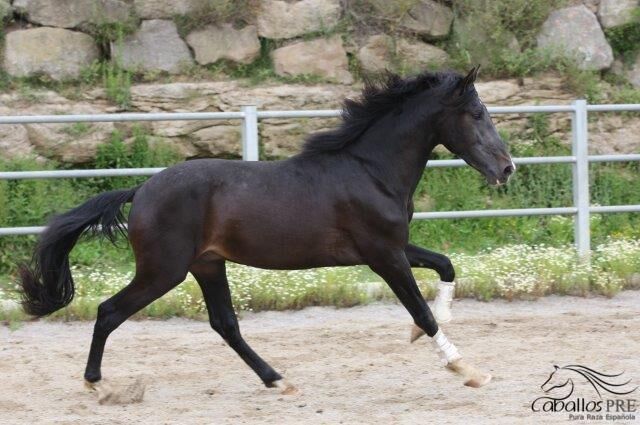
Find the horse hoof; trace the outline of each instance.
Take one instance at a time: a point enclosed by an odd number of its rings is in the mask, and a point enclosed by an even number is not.
[[[411,343],[415,342],[418,339],[425,334],[424,330],[414,324],[411,331],[410,342]]]
[[[300,394],[300,391],[294,386],[286,381],[282,379],[281,379],[274,382],[273,381],[273,386],[279,389],[280,390],[280,394],[285,395],[296,395]]]
[[[123,405],[136,403],[140,403],[143,399],[145,390],[145,386],[140,379],[136,379],[136,381],[132,384],[123,388],[116,390],[110,385],[103,380],[91,383],[91,382],[85,380],[85,385],[88,389],[97,393],[98,397],[98,403],[102,405]]]
[[[491,381],[492,377],[491,375],[480,371],[474,367],[468,364],[461,359],[455,361],[447,364],[446,367],[457,374],[461,375],[464,379],[464,385],[473,388],[479,388],[487,384]]]
[[[466,386],[474,388],[479,388],[483,386],[488,384],[492,379],[492,375],[488,374],[482,374],[477,377],[468,380],[463,384]]]

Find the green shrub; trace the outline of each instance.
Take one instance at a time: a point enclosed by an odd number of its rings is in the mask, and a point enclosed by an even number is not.
[[[628,61],[634,58],[635,55],[640,48],[640,8],[636,8],[633,12],[633,17],[632,21],[624,25],[608,29],[605,30],[605,34],[616,56],[622,57]]]
[[[114,103],[121,109],[126,110],[130,108],[131,96],[130,92],[132,76],[130,72],[123,68],[117,60],[103,64],[103,79],[106,97]]]
[[[132,137],[129,141],[125,141],[125,135],[119,131],[113,131],[109,141],[99,146],[95,161],[92,165],[98,168],[139,168],[169,166],[179,162],[180,158],[171,146],[163,143],[157,143],[150,144],[150,138],[141,127],[134,127]],[[97,191],[104,191],[127,187],[133,187],[145,181],[148,177],[143,176],[139,177],[123,177],[86,179],[86,184]]]
[[[571,63],[568,62],[563,65],[559,65],[558,68],[564,75],[569,88],[577,97],[586,99],[590,103],[599,103],[604,99],[606,90],[603,86],[599,73],[596,71],[581,70],[578,67]]]
[[[84,30],[93,36],[94,39],[104,52],[109,52],[111,47],[111,43],[120,41],[125,37],[135,32],[138,27],[139,19],[134,15],[130,15],[129,18],[123,21],[113,22],[100,22],[88,24],[85,26]]]

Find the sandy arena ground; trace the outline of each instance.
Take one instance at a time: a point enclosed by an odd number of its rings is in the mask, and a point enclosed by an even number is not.
[[[599,298],[550,297],[534,301],[484,303],[468,300],[454,302],[455,321],[444,328],[466,358],[494,375],[492,383],[481,389],[464,388],[460,379],[441,367],[426,337],[412,345],[408,344],[410,316],[398,305],[374,305],[349,309],[311,308],[295,312],[273,312],[245,315],[240,325],[251,346],[303,392],[297,396],[281,396],[277,390],[264,388],[253,373],[206,323],[181,320],[127,322],[109,339],[102,374],[114,384],[125,384],[138,377],[146,381],[147,389],[143,403],[123,406],[98,405],[95,394],[84,390],[82,378],[93,323],[27,323],[14,331],[0,326],[0,424],[124,424],[349,423],[432,423],[501,424],[538,423],[567,423],[568,413],[533,413],[530,408],[531,401],[542,394],[540,387],[555,364],[581,363],[607,373],[626,372],[636,385],[640,383],[640,291],[627,291],[611,299]]]

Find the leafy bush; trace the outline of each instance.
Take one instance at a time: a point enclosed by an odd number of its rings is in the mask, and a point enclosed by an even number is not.
[[[150,144],[150,138],[141,127],[134,127],[132,138],[127,141],[124,134],[118,130],[113,132],[109,141],[103,145],[99,146],[94,164],[95,168],[140,168],[164,166],[169,166],[179,162],[180,158],[171,146],[163,143]],[[149,177],[120,177],[107,179],[101,178],[87,179],[87,184],[99,191],[113,190],[118,188],[135,186],[145,181]]]
[[[632,21],[624,25],[605,30],[605,34],[616,56],[621,56],[627,61],[633,58],[640,48],[640,8],[636,8],[633,12],[633,17]]]

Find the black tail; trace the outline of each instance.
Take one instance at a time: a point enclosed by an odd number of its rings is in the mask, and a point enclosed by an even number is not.
[[[26,313],[39,317],[47,315],[68,305],[74,297],[74,285],[69,265],[69,254],[80,236],[88,230],[94,234],[100,233],[114,243],[118,233],[126,234],[126,229],[123,222],[124,218],[121,209],[122,205],[131,201],[138,187],[132,189],[112,191],[100,194],[81,205],[63,214],[53,217],[40,237],[30,266],[22,265],[19,270],[22,289],[22,305]]]

